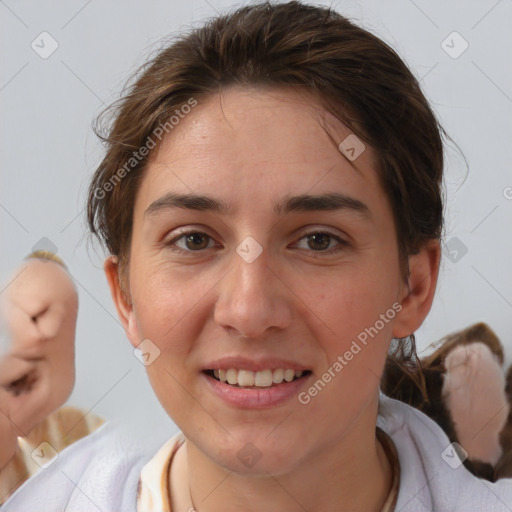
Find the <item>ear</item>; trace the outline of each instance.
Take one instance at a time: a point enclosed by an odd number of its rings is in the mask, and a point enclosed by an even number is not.
[[[140,343],[140,338],[134,312],[133,305],[130,298],[123,288],[119,275],[119,262],[117,256],[109,256],[104,263],[104,270],[110,290],[113,301],[117,310],[118,316],[122,325],[131,344],[136,348]]]
[[[412,334],[421,326],[431,307],[433,300],[438,277],[440,258],[441,252],[439,240],[429,240],[422,247],[418,253],[409,257],[409,270],[410,272],[407,285],[404,289],[403,296],[401,300],[402,308],[396,317],[393,329],[393,337],[398,338],[404,338]]]

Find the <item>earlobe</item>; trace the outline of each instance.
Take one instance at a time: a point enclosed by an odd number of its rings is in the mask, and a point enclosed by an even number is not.
[[[431,308],[437,283],[441,250],[440,249],[440,244],[438,240],[428,240],[422,247],[418,253],[409,257],[409,268],[410,272],[409,276],[408,285],[404,290],[404,296],[401,301],[402,309],[397,316],[393,329],[393,337],[398,338],[404,338],[412,334],[420,327]]]
[[[110,256],[105,260],[104,267],[105,273],[113,301],[115,305],[119,318],[128,338],[133,346],[138,346],[140,342],[138,329],[132,304],[130,298],[122,286],[119,275],[119,264],[117,256]]]

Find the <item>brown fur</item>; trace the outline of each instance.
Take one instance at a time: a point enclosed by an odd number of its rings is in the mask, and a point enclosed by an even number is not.
[[[458,442],[454,423],[441,395],[445,371],[444,362],[447,354],[457,345],[480,341],[487,345],[493,354],[497,356],[499,363],[503,364],[504,357],[503,350],[500,340],[488,325],[482,322],[473,325],[461,331],[452,333],[433,345],[438,348],[430,355],[418,361],[416,365],[405,370],[399,360],[388,358],[381,383],[381,389],[387,395],[413,406],[424,413],[440,425],[452,442]],[[464,464],[467,469],[477,476],[492,481],[505,476],[512,476],[512,412],[510,412],[506,427],[501,432],[500,439],[504,454],[495,468],[490,464],[475,460],[465,459]],[[506,392],[508,397],[512,400],[512,368],[508,371]]]

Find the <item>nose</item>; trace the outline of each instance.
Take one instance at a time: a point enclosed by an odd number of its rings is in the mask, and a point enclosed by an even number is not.
[[[24,310],[14,305],[9,308],[9,320],[6,333],[8,337],[9,351],[21,354],[29,355],[33,352],[39,350],[40,345],[44,339],[34,319]]]
[[[260,338],[266,336],[272,331],[284,329],[290,325],[292,317],[292,293],[269,263],[264,250],[261,255],[253,261],[249,263],[234,253],[232,269],[219,284],[219,294],[215,307],[214,319],[217,324],[237,335],[246,338]]]

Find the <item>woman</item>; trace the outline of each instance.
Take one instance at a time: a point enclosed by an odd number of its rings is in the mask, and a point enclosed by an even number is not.
[[[278,511],[505,510],[512,501],[512,483],[487,484],[469,474],[439,428],[424,415],[379,393],[379,384],[392,339],[404,354],[432,305],[439,265],[442,222],[441,186],[443,163],[442,132],[414,77],[393,49],[333,11],[292,2],[279,5],[257,4],[216,19],[176,41],[147,64],[119,105],[106,140],[107,152],[91,183],[88,208],[90,226],[110,251],[104,269],[120,319],[133,346],[140,349],[153,388],[162,405],[181,431],[154,454],[132,452],[115,440],[115,433],[105,428],[70,450],[47,472],[22,489],[5,505],[7,511],[47,502],[66,510],[84,510],[93,505],[102,510],[175,511],[259,510]]]

